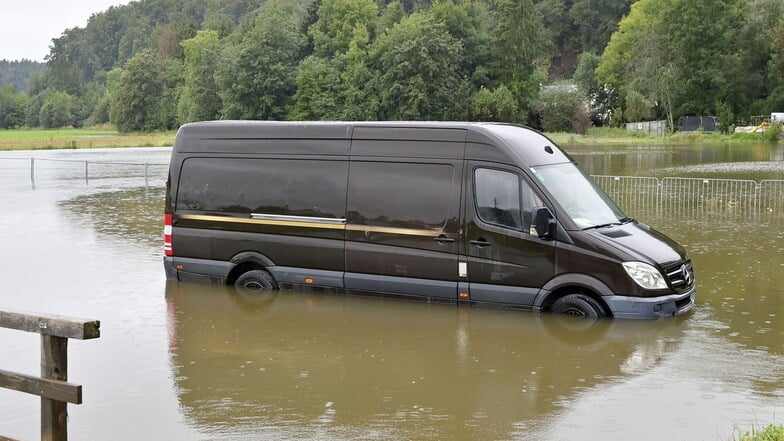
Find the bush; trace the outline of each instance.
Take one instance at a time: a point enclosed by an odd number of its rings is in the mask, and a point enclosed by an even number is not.
[[[472,104],[472,119],[479,121],[515,122],[518,120],[519,112],[516,100],[510,90],[506,86],[502,85],[492,91],[482,87],[473,97]]]
[[[542,119],[542,129],[546,132],[570,132],[584,134],[587,129],[591,127],[590,114],[590,110],[588,107],[588,101],[585,95],[575,90],[567,90],[560,88],[552,88],[542,92],[540,104],[536,107]]]
[[[769,142],[776,143],[778,142],[781,136],[782,132],[782,124],[776,121],[772,123],[766,130],[764,136]]]
[[[633,90],[627,91],[625,102],[626,106],[625,107],[624,116],[627,122],[649,121],[653,116],[653,104],[643,95],[639,92]]]

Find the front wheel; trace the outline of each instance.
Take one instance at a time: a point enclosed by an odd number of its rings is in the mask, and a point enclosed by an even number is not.
[[[562,314],[596,319],[605,317],[605,312],[602,306],[595,300],[589,296],[582,294],[570,294],[557,299],[550,308],[551,312]]]
[[[273,277],[267,272],[263,270],[251,270],[240,275],[235,281],[234,286],[238,288],[242,288],[250,290],[265,291],[269,291],[277,289],[277,285]]]

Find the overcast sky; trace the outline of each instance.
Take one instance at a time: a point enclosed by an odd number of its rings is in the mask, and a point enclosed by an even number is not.
[[[66,28],[85,27],[91,14],[104,11],[113,5],[129,4],[131,0],[0,0],[0,59],[15,60],[25,58],[41,62],[48,53],[52,38],[60,37]]]

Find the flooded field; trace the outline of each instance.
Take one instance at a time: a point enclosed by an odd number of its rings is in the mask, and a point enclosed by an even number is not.
[[[76,440],[327,440],[448,439],[505,440],[661,440],[665,439],[728,440],[737,431],[784,421],[784,212],[751,215],[740,210],[649,211],[636,215],[689,249],[698,278],[697,307],[686,317],[653,321],[605,320],[591,327],[583,321],[524,312],[437,305],[331,295],[315,292],[282,292],[254,297],[227,287],[166,282],[163,270],[161,232],[165,171],[169,149],[126,149],[85,151],[0,152],[0,281],[0,309],[100,319],[101,339],[69,343],[69,381],[84,386],[84,405],[69,405],[69,435]],[[780,146],[709,146],[577,147],[567,150],[593,175],[762,180],[784,180],[784,151]],[[39,398],[0,388],[0,435],[21,439],[38,439]],[[0,369],[37,375],[39,370],[39,336],[0,329]],[[138,167],[101,163],[135,162]]]

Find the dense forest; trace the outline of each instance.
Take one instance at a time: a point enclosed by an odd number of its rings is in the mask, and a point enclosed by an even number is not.
[[[122,131],[170,129],[189,121],[215,119],[442,120],[492,120],[524,123],[548,130],[584,131],[589,125],[656,119],[672,121],[685,114],[717,114],[725,127],[747,122],[751,116],[784,110],[784,0],[200,0],[140,0],[92,15],[84,28],[67,29],[52,42],[43,72],[32,72],[28,86],[4,79],[12,63],[0,64],[0,128],[86,126],[110,123]]]

